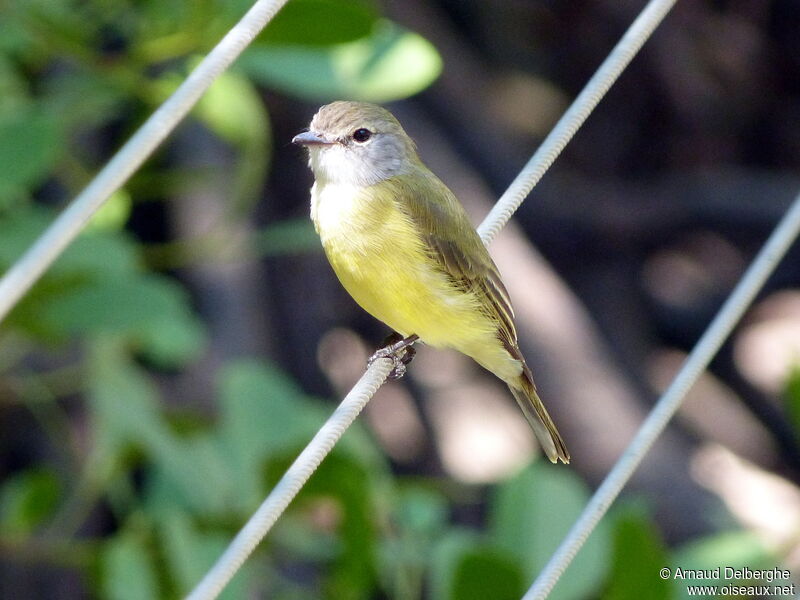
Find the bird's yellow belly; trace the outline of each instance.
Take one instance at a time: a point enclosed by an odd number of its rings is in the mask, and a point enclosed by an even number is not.
[[[413,262],[417,257],[386,246],[383,251],[396,255],[390,258],[373,256],[364,258],[335,251],[331,262],[340,281],[357,303],[375,317],[406,337],[416,332],[425,343],[436,346],[462,347],[472,339],[483,324],[476,317],[477,309],[471,296],[450,290],[443,277],[420,262]]]
[[[341,283],[360,306],[403,336],[417,334],[422,341],[433,346],[452,347],[471,355],[475,353],[472,348],[483,344],[498,345],[495,326],[480,309],[480,302],[474,295],[457,288],[429,256],[412,223],[390,200],[363,202],[359,195],[329,187],[322,193],[316,192],[312,214],[328,258]]]

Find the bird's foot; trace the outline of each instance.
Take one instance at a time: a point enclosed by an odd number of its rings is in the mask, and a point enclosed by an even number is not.
[[[419,339],[416,334],[403,338],[398,332],[392,332],[384,341],[384,345],[371,356],[368,360],[368,366],[370,366],[377,360],[381,358],[388,358],[392,360],[394,365],[387,378],[392,380],[399,379],[405,374],[407,365],[412,361],[416,353],[412,345]]]

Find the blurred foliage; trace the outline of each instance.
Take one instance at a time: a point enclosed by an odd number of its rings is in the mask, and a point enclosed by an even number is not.
[[[800,438],[800,365],[796,365],[790,372],[785,387],[785,397],[787,414],[797,436]]]
[[[116,194],[13,312],[0,331],[0,393],[5,408],[28,410],[56,448],[41,460],[5,461],[0,496],[0,547],[9,563],[20,549],[40,567],[77,568],[99,598],[120,599],[178,597],[193,587],[326,417],[330,405],[310,396],[271,363],[246,359],[228,361],[215,375],[216,419],[166,408],[158,377],[187,367],[207,350],[208,333],[185,288],[173,275],[156,268],[212,259],[221,242],[214,228],[202,238],[151,245],[137,240],[126,228],[139,191],[147,198],[167,198],[187,183],[177,166],[154,161]],[[355,599],[381,597],[412,599],[518,598],[540,570],[587,501],[589,491],[572,471],[536,464],[494,489],[487,503],[487,530],[454,521],[451,510],[463,500],[439,481],[396,477],[369,435],[357,424],[320,468],[271,535],[223,594],[223,598],[269,597]],[[55,206],[77,193],[108,156],[108,138],[117,146],[176,86],[196,62],[248,7],[249,0],[7,0],[0,23],[0,271],[8,268],[56,216]],[[412,95],[433,82],[442,67],[440,57],[428,40],[385,19],[369,0],[292,0],[233,68],[218,80],[196,108],[192,117],[236,152],[235,184],[230,195],[230,211],[249,212],[257,201],[271,160],[271,126],[260,90],[268,88],[304,99],[358,98],[384,102]],[[612,599],[676,597],[656,572],[663,565],[719,560],[720,552],[751,567],[767,555],[737,533],[701,540],[676,555],[664,547],[646,511],[628,511],[602,524],[552,596],[562,600],[594,597],[604,588]],[[306,221],[291,220],[256,231],[245,246],[254,257],[317,250],[318,242]],[[96,512],[107,513],[92,533],[82,527]],[[800,405],[796,383],[789,397],[793,407]]]

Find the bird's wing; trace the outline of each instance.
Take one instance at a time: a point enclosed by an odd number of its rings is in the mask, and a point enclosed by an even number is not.
[[[463,207],[448,188],[432,174],[426,173],[425,185],[415,185],[419,177],[400,176],[393,178],[395,184],[401,187],[395,197],[404,199],[399,203],[399,208],[408,215],[419,231],[421,239],[436,262],[458,287],[483,294],[488,300],[486,308],[496,315],[499,326],[499,337],[513,354],[517,354],[517,335],[513,319],[514,314],[508,293],[500,277],[499,272],[488,251],[473,227]]]
[[[399,208],[408,215],[420,233],[420,238],[443,271],[458,286],[465,290],[479,292],[487,301],[481,305],[498,325],[498,338],[512,357],[520,362],[522,372],[519,381],[507,381],[514,396],[550,460],[569,463],[569,454],[563,441],[537,393],[532,374],[519,349],[510,300],[496,266],[469,220],[464,209],[447,187],[432,174],[423,174],[430,179],[419,186],[413,183],[419,179],[395,177],[399,186],[395,198]]]

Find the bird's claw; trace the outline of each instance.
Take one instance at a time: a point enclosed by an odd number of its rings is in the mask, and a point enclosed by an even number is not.
[[[395,380],[403,377],[407,370],[406,366],[412,361],[416,353],[412,345],[418,338],[415,334],[407,338],[403,338],[395,332],[386,338],[384,347],[377,350],[368,360],[368,366],[370,366],[377,360],[383,358],[388,358],[393,361],[393,367],[387,376],[387,379]]]

